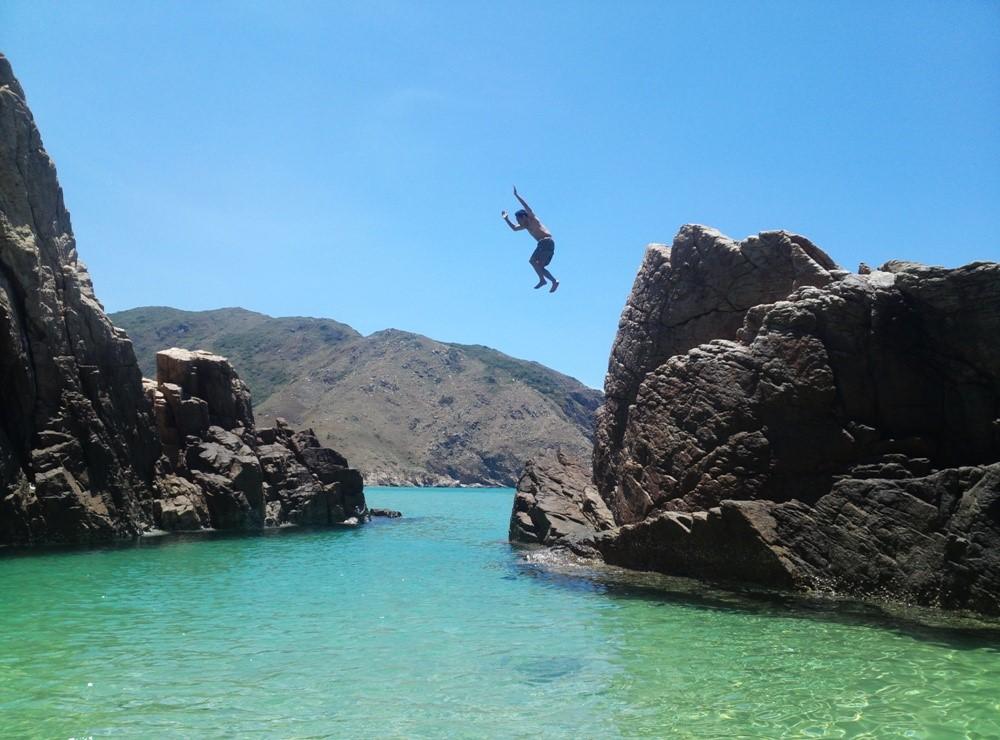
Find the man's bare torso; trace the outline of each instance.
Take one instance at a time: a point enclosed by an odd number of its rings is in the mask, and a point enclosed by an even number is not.
[[[545,238],[551,238],[551,232],[535,217],[531,214],[528,214],[524,224],[525,229],[538,241],[539,241]]]

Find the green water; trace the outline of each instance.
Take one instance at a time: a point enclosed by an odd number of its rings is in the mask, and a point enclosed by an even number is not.
[[[513,551],[505,540],[512,491],[369,489],[370,505],[398,508],[408,516],[354,530],[283,531],[260,536],[159,538],[134,546],[0,557],[0,735],[40,737],[122,736],[135,737],[619,737],[1000,737],[1000,623],[984,629],[946,620],[929,627],[926,613],[885,615],[873,607],[728,594],[675,580],[666,592],[640,578],[624,578]]]

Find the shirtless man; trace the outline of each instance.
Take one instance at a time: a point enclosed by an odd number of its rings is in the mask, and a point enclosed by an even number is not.
[[[514,231],[527,230],[537,241],[537,245],[529,261],[539,278],[539,283],[533,287],[537,289],[543,287],[548,279],[551,283],[550,293],[555,292],[560,284],[546,268],[554,255],[554,241],[550,232],[539,220],[530,207],[518,193],[515,186],[513,193],[524,209],[515,212],[516,225],[510,221],[507,210],[502,211],[502,217],[510,228]]]

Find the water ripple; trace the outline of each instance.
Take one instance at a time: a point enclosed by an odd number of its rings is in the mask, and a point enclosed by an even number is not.
[[[135,736],[180,737],[280,736],[285,737],[983,737],[1000,736],[1000,670],[996,624],[979,625],[931,613],[827,600],[801,601],[783,595],[715,590],[689,582],[629,574],[510,547],[503,541],[511,499],[510,491],[428,491],[376,489],[368,493],[372,505],[401,509],[408,517],[357,530],[288,530],[260,536],[160,537],[133,547],[50,551],[0,559],[0,735],[35,737]]]

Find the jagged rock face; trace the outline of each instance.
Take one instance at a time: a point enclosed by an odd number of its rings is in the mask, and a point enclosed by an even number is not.
[[[270,428],[255,429],[249,392],[226,358],[205,352],[173,349],[157,353],[158,380],[146,382],[146,391],[152,401],[157,428],[165,444],[156,486],[161,498],[156,505],[159,524],[165,529],[251,529],[288,524],[321,525],[363,520],[367,516],[362,477],[337,451],[322,447],[312,430],[292,431],[282,419]],[[207,400],[194,394],[205,393]]]
[[[890,596],[993,613],[1000,613],[1000,476],[1000,264],[980,262],[953,270],[894,262],[860,276],[822,267],[826,277],[810,271],[811,285],[787,283],[788,295],[752,306],[732,301],[731,241],[698,242],[696,263],[689,252],[683,263],[695,297],[704,285],[718,286],[718,297],[743,309],[734,314],[677,296],[679,250],[651,249],[623,319],[608,379],[608,399],[631,399],[626,409],[612,404],[602,413],[594,462],[599,485],[621,528],[596,537],[595,545],[609,563],[682,575]],[[649,306],[642,320],[633,316],[633,305]],[[678,241],[687,245],[692,230],[686,227]],[[695,332],[685,316],[704,323]],[[713,274],[688,271],[692,263]]]
[[[840,479],[813,507],[800,501],[724,500],[718,507],[690,513],[663,511],[600,538],[594,543],[607,562],[643,570],[735,582],[868,595],[951,608],[971,609],[988,614],[1000,614],[1000,464],[946,469],[926,476],[897,479]]]
[[[255,430],[249,392],[225,357],[173,348],[157,355],[159,381],[143,381],[128,337],[110,323],[95,297],[87,270],[79,260],[57,178],[6,59],[0,54],[0,545],[66,541],[95,541],[134,536],[158,527],[169,530],[261,528],[266,525],[356,523],[367,517],[361,475],[337,452],[322,447],[311,430],[295,433],[282,423],[268,429]]]
[[[614,525],[613,517],[592,483],[589,466],[582,460],[575,459],[560,451],[552,451],[527,462],[518,484],[509,527],[509,539],[514,542],[549,545],[590,540],[599,532],[611,529]]]
[[[95,540],[136,534],[151,522],[153,515],[151,481],[159,447],[132,347],[126,336],[110,324],[94,294],[89,274],[77,255],[69,215],[65,208],[54,165],[42,147],[40,136],[7,59],[0,55],[0,543]]]
[[[156,352],[157,383],[178,386],[186,395],[204,400],[209,424],[229,428],[240,426],[249,429],[254,428],[254,422],[250,392],[246,385],[239,377],[227,359],[222,356],[199,350],[194,351],[178,348],[173,348]]]
[[[620,490],[618,483],[621,476],[621,444],[629,421],[630,407],[635,404],[643,379],[670,357],[714,339],[735,339],[749,308],[782,299],[801,286],[824,286],[841,274],[832,260],[804,237],[784,232],[768,232],[737,242],[706,226],[688,225],[681,229],[670,248],[655,244],[649,246],[620,321],[605,383],[605,405],[598,411],[594,455],[594,478],[618,521],[627,523],[643,518],[649,503]]]
[[[935,469],[1000,461],[1000,369],[995,338],[1000,336],[1000,265],[980,264],[952,270],[892,264],[870,276],[850,276],[822,288],[803,288],[784,301],[752,308],[737,342],[715,341],[671,358],[643,379],[623,437],[616,490],[640,519],[654,509],[692,511],[716,506],[725,498],[816,501],[830,491],[837,476],[892,478],[916,476]]]
[[[335,451],[321,446],[314,431],[310,429],[293,432],[280,419],[275,427],[258,431],[258,442],[268,441],[258,448],[265,475],[265,494],[268,510],[268,522],[319,525],[338,523],[354,519],[362,519],[368,514],[363,491],[363,477],[359,471],[348,467],[346,459]]]
[[[856,276],[836,269],[829,258],[803,238],[777,231],[738,244],[702,226],[682,228],[672,250],[654,245],[648,251],[620,325],[607,378],[607,406],[600,412],[594,459],[595,479],[618,527],[553,540],[581,554],[599,553],[609,564],[686,576],[803,589],[825,589],[1000,614],[1000,263],[975,263],[954,270],[894,261]],[[573,509],[589,481],[563,475],[559,485],[531,483],[515,502],[510,539],[529,539],[550,514]]]

